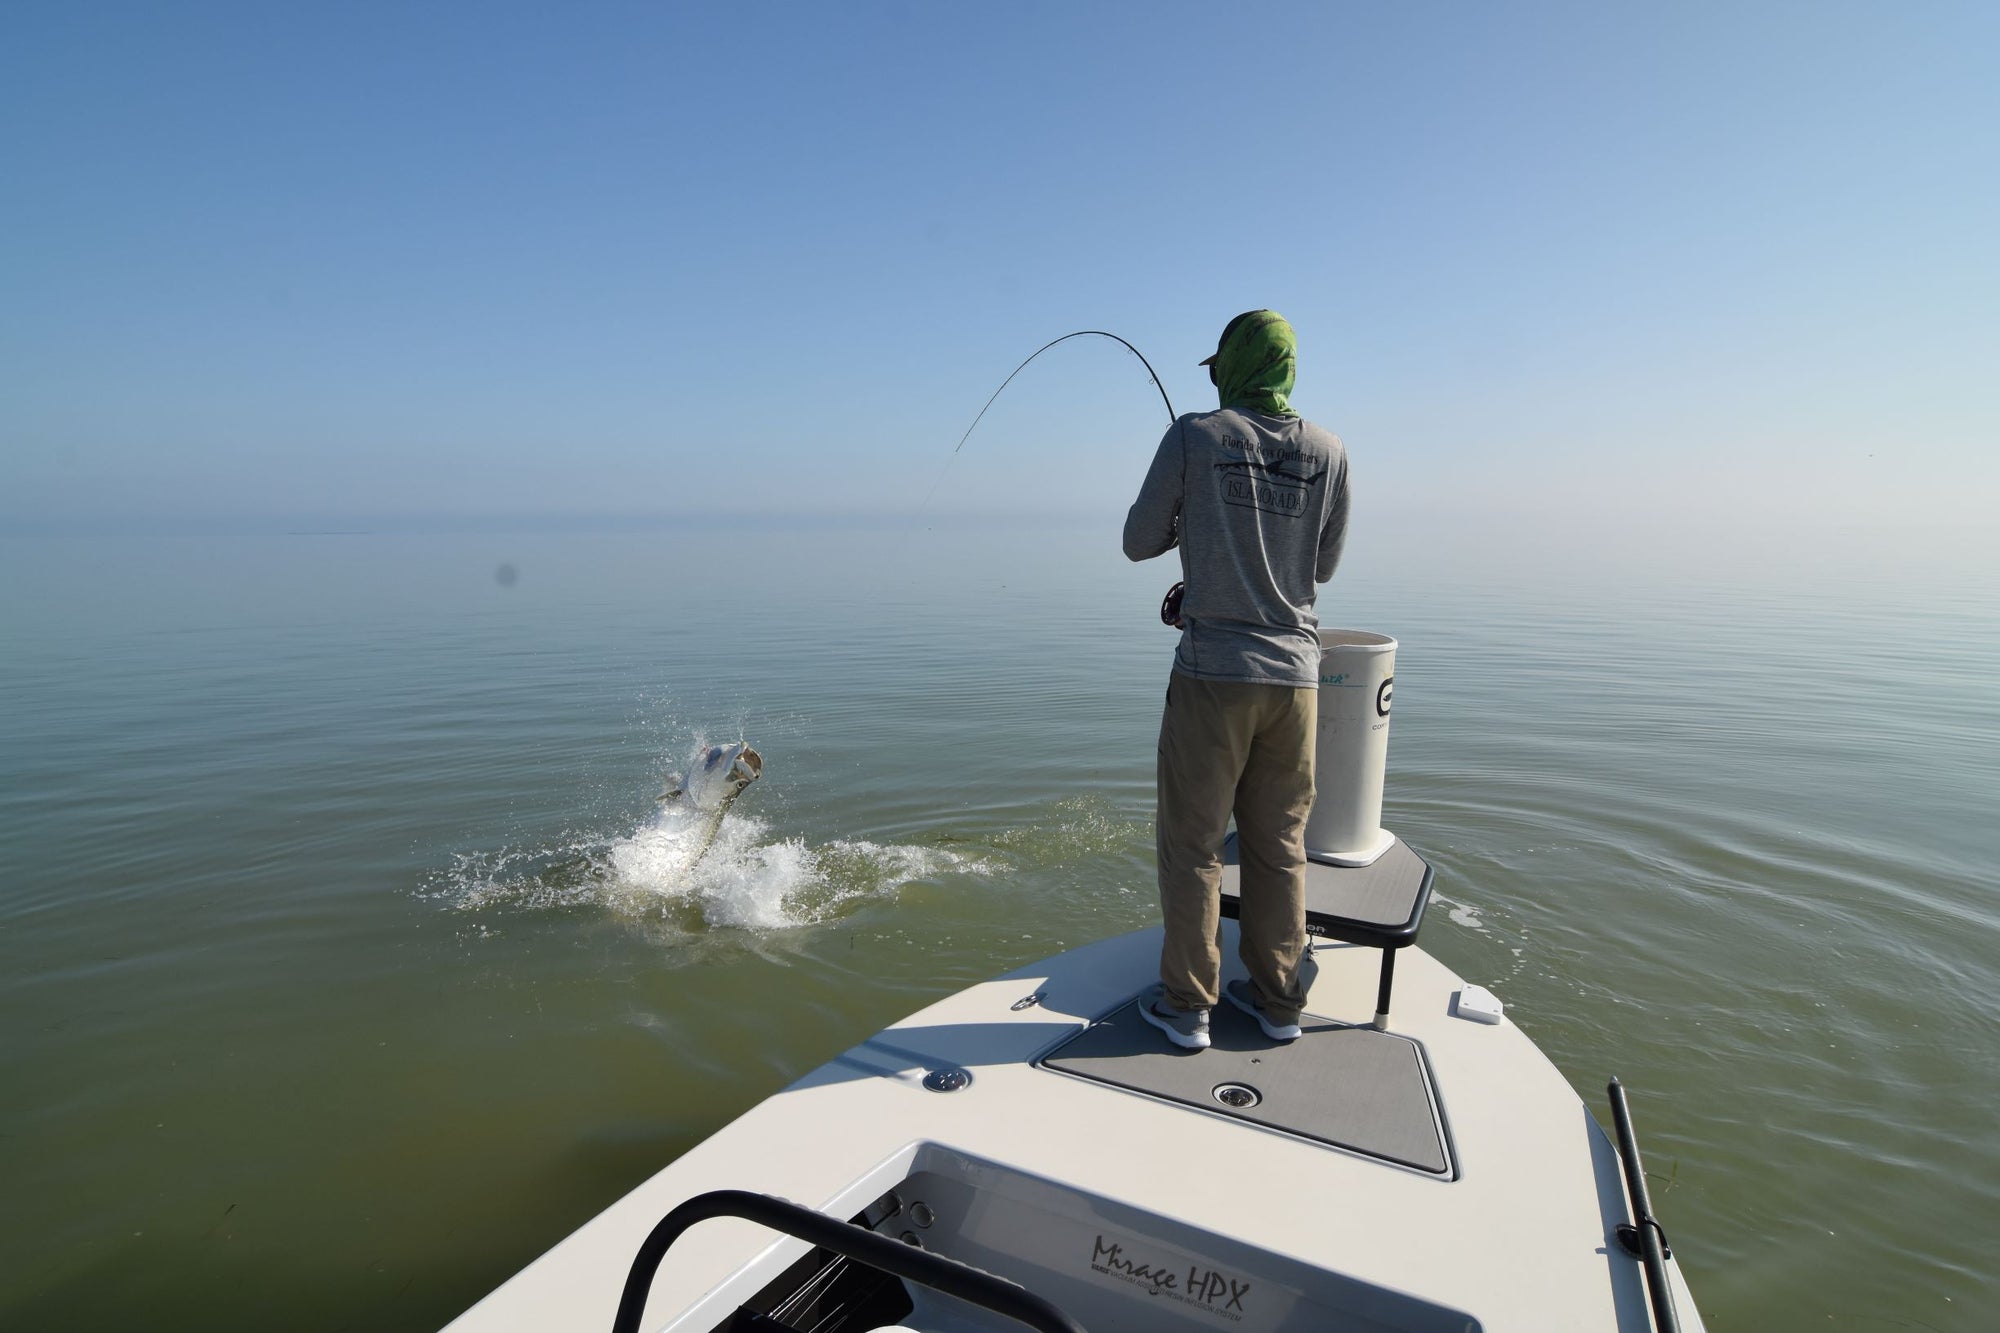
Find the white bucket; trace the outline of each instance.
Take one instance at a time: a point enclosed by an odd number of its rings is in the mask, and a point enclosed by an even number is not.
[[[1343,866],[1366,866],[1381,856],[1396,840],[1381,824],[1396,640],[1387,636],[1362,631],[1321,629],[1319,637],[1322,646],[1316,748],[1316,800],[1305,827],[1305,844],[1310,859]]]

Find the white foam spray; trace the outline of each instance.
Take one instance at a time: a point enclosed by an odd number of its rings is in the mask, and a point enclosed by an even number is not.
[[[686,929],[783,930],[826,920],[857,900],[893,895],[908,884],[953,875],[988,875],[996,869],[988,860],[944,849],[840,839],[813,846],[801,837],[774,837],[770,821],[736,807],[717,825],[713,813],[682,802],[659,806],[635,828],[621,835],[569,837],[543,849],[461,854],[434,882],[435,894],[460,911],[476,912],[501,907],[534,910],[600,908],[639,918],[663,919]]]

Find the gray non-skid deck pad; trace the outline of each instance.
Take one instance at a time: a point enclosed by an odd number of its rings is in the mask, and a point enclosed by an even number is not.
[[[1135,1001],[1069,1039],[1041,1061],[1044,1066],[1134,1092],[1179,1102],[1438,1175],[1451,1173],[1444,1129],[1432,1092],[1423,1049],[1407,1037],[1304,1015],[1301,1038],[1285,1045],[1268,1040],[1250,1017],[1225,1002],[1211,1011],[1211,1048],[1194,1053],[1172,1049],[1164,1035],[1139,1017]],[[1254,1107],[1234,1108],[1216,1100],[1215,1087],[1234,1082],[1255,1089],[1263,1099]]]
[[[1388,930],[1407,922],[1415,910],[1428,864],[1399,839],[1368,867],[1340,867],[1309,860],[1305,870],[1305,896],[1309,927],[1321,925],[1322,921],[1349,921]],[[1225,843],[1221,893],[1226,898],[1240,897],[1240,856],[1234,834]]]

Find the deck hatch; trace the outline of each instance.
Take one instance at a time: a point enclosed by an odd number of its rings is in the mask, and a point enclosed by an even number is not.
[[[1124,1006],[1065,1042],[1040,1061],[1044,1067],[1137,1093],[1188,1105],[1439,1176],[1453,1175],[1447,1135],[1422,1046],[1405,1036],[1303,1015],[1301,1037],[1286,1045],[1265,1039],[1251,1018],[1224,1004],[1211,1012],[1211,1048],[1186,1054],[1168,1049],[1161,1035],[1139,1017],[1135,1003]],[[1221,1103],[1212,1090],[1231,1081],[1257,1089],[1259,1100],[1240,1108]]]

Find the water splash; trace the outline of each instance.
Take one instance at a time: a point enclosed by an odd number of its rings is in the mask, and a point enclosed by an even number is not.
[[[996,868],[986,859],[945,849],[842,839],[813,846],[800,837],[774,838],[768,820],[737,811],[715,827],[710,813],[687,806],[665,806],[632,830],[616,836],[569,835],[543,848],[461,853],[433,879],[430,893],[460,912],[608,910],[637,919],[662,920],[690,932],[721,929],[777,931],[830,919],[856,900],[892,896],[906,885],[949,875],[986,875]]]

